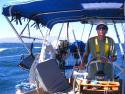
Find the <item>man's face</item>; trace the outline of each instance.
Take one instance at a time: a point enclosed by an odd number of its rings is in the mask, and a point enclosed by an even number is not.
[[[101,28],[97,29],[98,38],[101,40],[105,39],[105,37],[107,30],[104,28]]]

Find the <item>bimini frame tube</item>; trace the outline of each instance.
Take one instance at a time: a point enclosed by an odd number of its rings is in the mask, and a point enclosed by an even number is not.
[[[64,23],[63,23],[60,30],[57,40],[56,47],[58,46],[58,43],[62,30],[64,26]]]
[[[92,23],[91,28],[89,32],[88,39],[89,39],[93,28],[93,24]]]
[[[125,94],[125,49],[124,50],[124,56],[123,54],[124,63],[123,76],[123,81],[122,84],[123,82],[122,87],[122,94]],[[124,43],[123,47],[125,48],[125,22],[124,21],[123,27],[124,39]],[[125,16],[125,0],[124,2],[124,18]]]
[[[5,16],[6,19],[14,31],[16,35],[17,35],[19,39],[22,43],[29,53],[30,54],[31,54],[30,50],[28,48],[25,44],[21,37],[20,36],[15,28],[12,24],[7,16]]]
[[[124,3],[124,18],[125,16],[125,1]]]
[[[76,46],[78,50],[78,54],[80,58],[80,63],[82,63],[82,58],[80,54],[80,50],[78,46],[78,43],[76,42]],[[75,33],[73,28],[72,32],[75,40],[76,41],[76,38]]]
[[[125,48],[124,50],[124,64],[123,75],[123,79],[122,90],[122,94],[125,94]],[[124,49],[125,47],[125,22],[123,26],[124,38]],[[125,7],[125,2],[124,5]]]
[[[82,33],[81,38],[82,41],[84,30],[85,32],[85,24],[84,24]]]
[[[124,24],[122,29],[124,34],[124,45],[122,45],[122,42],[121,42],[119,37],[117,28],[116,27],[116,23],[113,21],[114,26],[118,40],[120,49],[121,49],[122,56],[125,56],[125,48],[124,50],[125,46],[125,27]],[[124,60],[123,63],[124,68],[122,69],[120,69],[118,65],[116,65],[121,71],[123,73],[123,77],[122,88],[122,94],[125,94],[125,87],[124,89],[125,85],[125,58],[122,59]]]
[[[117,24],[113,21],[114,28],[118,39],[118,43],[120,48],[121,54],[122,56],[124,54],[124,50],[123,52],[124,47],[122,45],[118,32],[116,25]]]

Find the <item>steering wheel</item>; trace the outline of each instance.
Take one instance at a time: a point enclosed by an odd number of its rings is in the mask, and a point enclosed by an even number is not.
[[[110,59],[104,56],[100,56],[102,57],[96,57],[90,60],[90,61],[87,65],[89,64],[98,63],[111,63],[109,64],[113,63],[109,60]],[[104,61],[105,61],[106,62],[104,62]]]
[[[99,69],[99,66],[101,64],[103,65],[103,64],[107,64],[107,65],[109,64],[110,65],[113,63],[106,57],[105,56],[99,57],[100,59],[97,59],[97,57],[91,60],[91,59],[89,63],[87,63],[86,68],[87,68],[87,70],[88,70],[89,67],[89,65],[90,67],[93,67],[93,64],[95,67],[96,68],[95,74],[97,71],[101,70]],[[74,78],[74,82],[73,82],[73,90],[76,93],[76,92],[81,92],[79,91],[80,89],[79,85],[78,86],[77,79],[78,79],[82,81],[81,79],[78,78]],[[105,59],[106,61],[105,63],[101,61],[101,59]],[[114,71],[110,72],[114,74]],[[87,72],[90,72],[90,71],[87,71]],[[88,75],[89,77],[90,75]],[[112,70],[112,68],[111,69]],[[92,65],[92,66],[91,65]],[[106,74],[107,75],[107,74]]]

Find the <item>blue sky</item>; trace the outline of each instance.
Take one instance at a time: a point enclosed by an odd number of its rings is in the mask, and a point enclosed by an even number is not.
[[[0,31],[0,38],[6,37],[5,36],[5,32],[9,30],[5,29],[5,23],[6,24],[8,23],[6,22],[4,17],[1,13],[2,11],[2,7],[4,3],[5,5],[5,0],[1,0],[0,3],[0,28],[1,26]],[[7,29],[9,27],[7,26],[6,26]]]
[[[12,1],[16,2],[19,1],[29,1],[27,0],[1,0],[0,2],[0,38],[17,37],[16,36],[16,35],[13,31],[9,24],[6,20],[4,16],[1,14],[2,12],[2,7],[6,4],[11,2]],[[70,27],[73,27],[69,30],[73,31],[71,30],[74,29],[75,33],[77,37],[75,37],[80,39],[82,38],[78,36],[81,36],[82,33],[77,33],[80,31],[82,32],[83,28],[83,27],[84,26],[79,23],[75,23]],[[113,25],[109,25],[109,30],[107,36],[111,36],[116,42],[118,41],[116,37],[116,35]],[[85,42],[87,40],[89,32],[88,34],[88,32],[90,29],[90,25],[86,25],[85,30],[86,32],[87,30],[86,34],[83,34],[83,38],[84,36]],[[117,25],[118,26],[119,34],[119,38],[120,36],[122,43],[124,41],[122,29],[121,31],[121,24]],[[58,33],[60,28],[61,28],[61,25],[58,25],[54,27],[53,30],[54,31],[56,32],[54,33],[55,32],[52,33],[57,35],[57,31]],[[95,28],[94,26],[91,36],[95,36],[96,34]],[[63,30],[66,31],[66,29]]]
[[[11,0],[0,0],[0,38],[4,38],[13,36],[14,38],[15,36],[15,35],[10,26],[3,15],[2,14],[2,8],[5,4],[10,3],[7,1],[13,1]]]
[[[32,1],[30,0],[0,0],[0,38],[14,37],[16,37],[16,35],[13,31],[9,24],[5,18],[2,14],[2,9],[4,5],[7,5],[12,3],[16,3],[20,1],[22,2],[25,1]],[[34,1],[35,1],[36,0],[34,0]]]

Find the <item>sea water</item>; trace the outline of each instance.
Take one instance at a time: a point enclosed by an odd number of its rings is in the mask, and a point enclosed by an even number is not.
[[[15,86],[23,81],[28,79],[29,73],[27,70],[25,70],[18,66],[19,62],[20,63],[22,55],[23,56],[24,54],[24,56],[28,54],[28,52],[24,46],[22,44],[18,43],[0,43],[0,94],[15,94]],[[40,46],[39,44],[35,44],[34,47],[33,52],[36,53],[40,52]],[[28,45],[29,48],[31,44],[29,43],[30,44],[25,44]]]
[[[15,92],[15,87],[18,83],[19,84],[23,81],[28,79],[29,73],[29,72],[25,70],[18,66],[18,65],[20,62],[22,56],[28,54],[28,51],[24,48],[22,44],[18,43],[0,43],[0,94],[15,94],[16,90]],[[120,50],[117,44],[117,50],[119,55],[118,59],[115,63],[117,64],[121,67],[123,67],[122,56],[119,52],[120,52]],[[40,49],[41,45],[39,44],[35,44],[33,51],[35,53],[41,52],[40,51]],[[115,72],[116,74],[120,73],[120,69],[118,68],[117,67],[119,66],[116,66]],[[29,46],[30,48],[30,44],[26,44]]]

